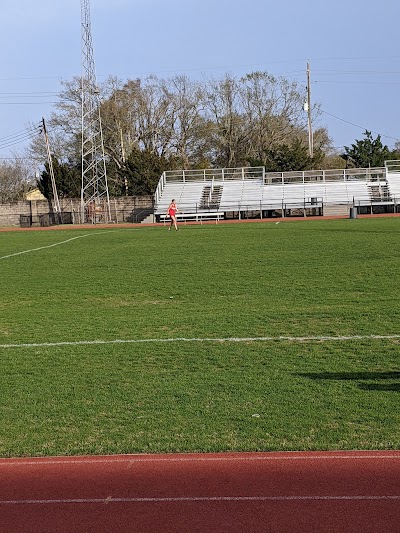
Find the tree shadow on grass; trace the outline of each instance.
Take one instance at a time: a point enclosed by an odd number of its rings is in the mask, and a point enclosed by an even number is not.
[[[400,392],[400,383],[381,384],[371,383],[359,383],[358,385],[360,389],[367,390],[385,391],[394,392]]]
[[[400,371],[392,371],[390,372],[338,372],[330,373],[332,372],[314,373],[298,373],[295,375],[315,380],[349,381],[362,382],[357,385],[363,390],[387,391],[394,392],[400,392]],[[382,381],[384,380],[389,380],[393,383],[368,383],[370,381]],[[396,384],[392,381],[398,381]]]

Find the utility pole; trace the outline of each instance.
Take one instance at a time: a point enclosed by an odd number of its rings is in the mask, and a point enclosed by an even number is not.
[[[46,145],[48,162],[53,194],[54,209],[57,213],[58,218],[60,223],[62,223],[61,209],[57,189],[55,180],[54,171],[51,152],[50,149],[48,135],[44,118],[42,118],[43,131],[45,139]]]
[[[118,124],[119,129],[120,133],[121,151],[122,162],[125,164],[126,160],[125,148],[124,143],[122,127]],[[126,175],[126,171],[125,169],[124,181],[125,191],[125,195],[128,196],[128,183]]]
[[[125,146],[124,139],[122,124],[121,120],[121,111],[119,107],[119,103],[117,99],[116,95],[114,95],[114,101],[115,113],[116,125],[120,136],[121,156],[123,165],[125,166],[126,158]],[[125,170],[124,181],[125,191],[125,195],[128,196],[128,184],[126,174],[126,168]]]
[[[82,69],[81,88],[82,110],[82,168],[81,213],[82,221],[95,223],[98,221],[111,222],[111,215],[104,148],[103,136],[100,112],[100,96],[96,80],[94,56],[92,42],[90,15],[90,5],[89,0],[81,0],[82,44]]]
[[[308,116],[308,135],[309,153],[309,157],[313,159],[313,137],[311,117],[311,96],[310,73],[310,65],[308,61],[307,66],[307,97],[306,108]]]

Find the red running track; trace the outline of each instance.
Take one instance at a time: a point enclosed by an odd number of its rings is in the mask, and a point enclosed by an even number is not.
[[[205,533],[228,532],[232,533],[285,532],[400,533],[400,451],[355,452],[233,453],[229,454],[145,455],[24,459],[0,459],[0,533],[126,533]]]

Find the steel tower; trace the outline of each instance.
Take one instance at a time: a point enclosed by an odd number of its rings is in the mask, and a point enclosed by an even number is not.
[[[107,222],[111,220],[110,204],[106,168],[100,110],[100,96],[96,80],[95,66],[92,42],[89,0],[81,0],[82,42],[82,66],[81,89],[82,115],[82,179],[81,200],[82,222]]]

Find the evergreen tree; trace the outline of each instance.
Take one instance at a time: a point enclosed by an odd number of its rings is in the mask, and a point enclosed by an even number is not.
[[[344,147],[345,151],[341,156],[347,163],[348,167],[362,168],[377,167],[383,167],[385,161],[391,158],[389,150],[387,146],[382,144],[380,134],[374,140],[370,131],[365,131],[365,138],[361,140],[356,140],[356,144],[352,144],[350,148],[346,146]]]
[[[163,156],[156,153],[150,150],[140,150],[134,147],[128,158],[120,172],[124,179],[126,178],[128,185],[128,191],[129,195],[153,195],[163,171],[173,168],[173,159],[169,160]]]
[[[274,172],[297,171],[309,170],[314,168],[318,168],[323,158],[323,154],[320,150],[316,150],[312,159],[308,153],[308,149],[300,139],[296,139],[290,144],[280,144],[272,148],[267,152],[265,160],[250,161],[250,166],[265,166],[267,172]]]
[[[81,194],[81,173],[79,169],[66,163],[61,163],[54,157],[52,157],[52,162],[55,181],[59,198],[79,198]],[[38,188],[47,199],[53,199],[53,191],[49,167],[49,163],[45,162],[45,168],[37,182]]]

